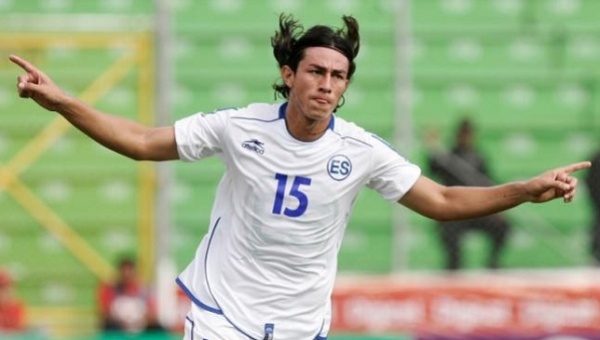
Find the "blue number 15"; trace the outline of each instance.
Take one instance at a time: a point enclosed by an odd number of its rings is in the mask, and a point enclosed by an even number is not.
[[[308,198],[304,192],[300,191],[300,186],[303,185],[309,186],[311,183],[311,179],[306,177],[298,176],[294,178],[291,189],[288,194],[298,200],[298,207],[291,209],[287,207],[283,209],[283,203],[288,179],[287,175],[276,173],[275,178],[278,182],[272,214],[280,215],[283,210],[283,214],[289,217],[298,217],[305,213],[308,205]]]

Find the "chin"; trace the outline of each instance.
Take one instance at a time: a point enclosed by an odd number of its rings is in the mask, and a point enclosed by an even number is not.
[[[314,111],[308,114],[307,117],[308,119],[316,121],[324,120],[329,118],[332,112],[333,111],[318,110],[320,111]]]
[[[308,116],[313,119],[322,119],[328,117],[333,111],[333,107],[329,105],[327,106],[320,106],[312,107],[309,111],[309,112]]]

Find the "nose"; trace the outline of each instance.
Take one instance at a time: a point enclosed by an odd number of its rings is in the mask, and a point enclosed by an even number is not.
[[[330,74],[326,74],[322,76],[321,79],[319,86],[319,90],[322,92],[326,93],[330,93],[332,90],[332,77]]]

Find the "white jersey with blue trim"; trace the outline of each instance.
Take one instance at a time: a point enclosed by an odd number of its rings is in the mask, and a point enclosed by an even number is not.
[[[385,199],[396,202],[410,189],[420,175],[420,168],[406,160],[378,137],[336,116],[332,118],[327,132],[316,141],[306,142],[295,139],[286,129],[285,112],[287,104],[252,104],[244,108],[223,110],[210,114],[198,113],[175,122],[175,134],[180,160],[195,161],[215,154],[225,162],[226,170],[219,184],[211,214],[211,226],[198,248],[194,259],[182,273],[177,281],[194,303],[207,310],[223,315],[236,329],[253,339],[265,339],[265,330],[273,332],[276,340],[308,340],[326,338],[330,319],[330,300],[337,269],[337,257],[354,202],[360,190],[365,186],[377,191]]]

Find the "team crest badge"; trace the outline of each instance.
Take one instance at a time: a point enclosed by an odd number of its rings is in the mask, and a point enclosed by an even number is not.
[[[343,155],[336,155],[329,159],[327,166],[327,172],[331,178],[337,181],[341,181],[347,178],[351,174],[352,170],[352,164],[350,160],[347,156]]]

